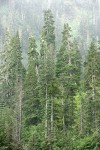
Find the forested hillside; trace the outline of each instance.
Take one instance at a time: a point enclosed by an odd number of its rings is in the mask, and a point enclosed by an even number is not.
[[[100,37],[99,25],[100,23],[100,8],[99,10],[100,5],[100,1],[98,0],[43,0],[41,4],[41,0],[1,0],[0,3],[0,31],[1,39],[4,34],[6,28],[9,28],[10,32],[15,33],[16,30],[19,30],[19,33],[21,37],[23,37],[21,42],[23,49],[24,54],[26,53],[27,45],[27,40],[30,32],[34,34],[36,38],[37,42],[39,42],[41,32],[43,24],[43,11],[47,9],[51,9],[55,20],[55,27],[56,41],[56,45],[59,49],[60,45],[61,39],[61,33],[63,28],[63,24],[67,22],[68,22],[72,29],[73,35],[77,40],[79,43],[80,49],[83,56],[84,54],[85,56],[87,47],[85,46],[89,43],[89,38],[93,37],[98,38]]]
[[[100,34],[99,27],[100,19],[99,8],[100,4],[99,0],[21,0],[4,0],[0,2],[0,150],[100,150]]]

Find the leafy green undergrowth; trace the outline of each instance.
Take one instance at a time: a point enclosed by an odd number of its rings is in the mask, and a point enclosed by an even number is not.
[[[95,132],[93,135],[82,138],[76,142],[75,143],[75,144],[74,147],[75,145],[74,150],[100,150],[100,137],[99,132]]]

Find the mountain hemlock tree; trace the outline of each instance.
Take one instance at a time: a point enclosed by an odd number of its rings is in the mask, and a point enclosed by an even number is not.
[[[4,86],[2,87],[4,91],[3,95],[3,99],[6,106],[10,108],[9,112],[10,110],[13,114],[11,120],[12,121],[11,126],[11,133],[9,133],[10,137],[11,137],[9,143],[10,147],[11,146],[10,144],[14,144],[14,149],[20,148],[21,144],[21,114],[22,96],[22,61],[21,50],[20,41],[19,37],[18,32],[12,37],[10,37],[8,32],[7,31],[5,39],[6,38],[4,49],[4,52],[2,58],[3,66],[3,75],[4,79],[2,85]]]
[[[99,127],[100,123],[100,107],[99,96],[100,84],[99,80],[100,82],[100,51],[98,50],[97,43],[93,40],[91,43],[87,56],[85,64],[85,82],[86,98],[86,108],[85,106],[86,110],[85,118],[86,132],[87,134],[91,134],[93,131],[97,131]]]
[[[10,67],[11,76],[13,83],[12,83],[14,87],[14,92],[13,90],[14,95],[13,100],[14,98],[14,105],[15,113],[16,125],[15,124],[16,131],[15,129],[16,133],[15,137],[17,144],[18,148],[20,149],[21,143],[21,137],[22,121],[22,98],[23,96],[22,85],[23,87],[22,82],[22,78],[23,78],[22,76],[23,72],[22,57],[21,45],[20,42],[19,34],[18,32],[12,37],[11,42],[11,48],[12,52],[11,59],[11,69]]]
[[[66,134],[68,130],[70,130],[74,124],[75,116],[75,101],[74,97],[78,88],[80,80],[81,63],[80,58],[80,54],[77,46],[74,41],[73,43],[71,40],[71,33],[70,35],[71,29],[68,24],[64,24],[64,28],[62,34],[62,44],[57,56],[56,71],[56,75],[58,78],[60,82],[61,86],[62,100],[63,116],[62,125],[63,133]]]
[[[10,61],[11,55],[11,37],[8,31],[6,31],[5,35],[4,44],[2,48],[1,61],[1,82],[3,87],[2,88],[3,92],[2,90],[2,98],[6,101],[3,103],[8,104],[11,102],[9,96],[10,98],[11,93],[10,95],[10,88],[11,88],[9,84],[10,77],[9,79],[10,74],[9,69],[10,69],[11,59]]]
[[[0,84],[1,82],[0,87],[1,88],[0,95],[0,110],[1,114],[0,112],[1,117],[0,115],[1,120],[0,125],[1,130],[0,133],[1,131],[0,137],[1,141],[0,139],[0,147],[2,148],[4,146],[8,147],[12,142],[13,144],[13,132],[14,134],[13,129],[14,125],[13,124],[13,117],[9,116],[12,114],[11,106],[12,108],[11,103],[12,105],[11,100],[12,102],[11,96],[12,98],[10,83],[9,85],[10,81],[10,77],[9,79],[10,74],[9,69],[10,71],[10,64],[11,60],[10,62],[11,54],[11,47],[10,45],[11,41],[11,37],[8,31],[6,31],[4,41],[2,48],[0,60],[1,60],[0,69]],[[3,137],[5,141],[2,141]],[[8,107],[9,105],[10,109],[6,107]]]
[[[52,145],[51,144],[51,140],[53,136],[54,124],[54,116],[53,112],[54,98],[53,94],[51,90],[51,86],[53,81],[54,81],[55,73],[55,38],[54,27],[54,23],[53,16],[50,10],[48,10],[44,12],[44,24],[42,32],[41,41],[40,59],[40,89],[41,96],[43,100],[43,105],[42,105],[44,110],[45,116],[44,115],[45,125],[45,138],[47,141],[47,145],[48,149],[50,149]]]
[[[26,71],[26,74],[24,86],[24,98],[23,102],[24,106],[23,107],[23,111],[25,119],[24,124],[25,122],[25,127],[27,130],[27,126],[29,128],[28,131],[29,134],[32,126],[37,126],[40,122],[40,108],[39,95],[38,90],[39,92],[38,85],[38,79],[39,81],[38,76],[38,53],[36,49],[37,48],[35,40],[33,36],[30,36],[29,39],[29,45],[27,55],[28,53],[28,67]],[[30,137],[26,136],[28,137],[26,137],[29,142],[30,138]]]

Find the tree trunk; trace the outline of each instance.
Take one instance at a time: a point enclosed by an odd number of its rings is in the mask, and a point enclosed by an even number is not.
[[[20,147],[21,145],[21,135],[22,121],[22,94],[23,96],[22,87],[22,81],[17,81],[16,87],[17,85],[16,90],[16,113],[17,121],[16,119],[17,123],[16,121],[17,125],[17,142]]]
[[[62,99],[62,109],[63,115],[62,119],[63,129],[63,133],[65,133],[65,122],[64,109],[64,99]]]
[[[48,134],[48,117],[47,119],[48,113],[48,102],[47,89],[47,84],[46,86],[46,95],[45,99],[46,97],[45,110],[45,138],[47,138]]]
[[[83,133],[83,111],[82,102],[82,98],[81,100],[80,113],[80,132]]]
[[[51,133],[53,136],[53,126],[54,128],[53,119],[53,98],[51,96]]]

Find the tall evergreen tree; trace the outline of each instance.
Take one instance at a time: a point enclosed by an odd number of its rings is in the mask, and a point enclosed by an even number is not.
[[[33,36],[31,36],[30,38],[29,36],[29,40],[28,57],[28,67],[26,73],[25,83],[24,88],[25,93],[24,96],[24,110],[26,117],[26,124],[31,125],[37,124],[38,122],[38,109],[40,109],[36,107],[39,107],[38,90],[38,52],[36,50],[36,46],[37,48],[35,40]],[[28,107],[31,107],[29,111],[28,108]]]
[[[22,55],[21,46],[20,42],[19,33],[17,32],[14,37],[13,37],[11,42],[12,48],[12,60],[11,58],[12,64],[11,62],[12,67],[11,72],[12,72],[12,76],[13,80],[15,83],[12,84],[15,84],[15,109],[17,117],[16,120],[17,118],[16,123],[16,127],[17,131],[16,133],[17,137],[17,141],[20,148],[21,144],[21,134],[22,130],[21,132],[22,128],[22,98],[23,96],[22,85],[23,87],[22,82],[23,69],[22,60]]]
[[[9,69],[10,71],[10,66],[11,62],[10,57],[11,59],[11,37],[9,32],[7,30],[5,34],[4,42],[1,53],[1,68],[0,66],[1,72],[1,76],[2,90],[2,98],[4,102],[4,103],[8,104],[11,103],[10,96],[11,98],[10,90],[11,86],[10,88],[9,82],[10,78],[9,79],[10,74]]]
[[[28,67],[26,71],[26,74],[24,86],[24,96],[23,105],[24,103],[23,109],[23,113],[25,118],[24,123],[25,123],[24,127],[25,125],[25,129],[26,131],[28,126],[28,133],[30,134],[31,127],[36,126],[39,124],[41,119],[40,114],[40,105],[39,98],[38,79],[38,53],[36,49],[37,48],[35,40],[33,36],[30,36],[29,39],[29,45],[27,55],[28,53]],[[30,137],[26,136],[28,137],[24,137],[24,139],[26,138],[29,143]],[[32,134],[34,132],[33,130]],[[35,139],[34,139],[35,141],[37,140]],[[25,136],[24,133],[23,135]]]
[[[1,104],[5,106],[4,109],[6,113],[6,110],[8,110],[8,106],[10,108],[8,113],[7,115],[9,119],[8,118],[9,121],[7,122],[11,121],[11,123],[10,125],[8,122],[8,128],[6,129],[5,127],[5,132],[7,129],[10,132],[7,132],[6,137],[8,137],[7,140],[9,144],[7,145],[9,145],[15,142],[14,136],[15,132],[14,131],[15,126],[14,125],[15,122],[14,115],[12,115],[12,117],[8,116],[15,113],[13,112],[14,104],[14,98],[15,98],[14,91],[14,87],[13,83],[14,83],[11,73],[12,67],[11,63],[12,63],[11,57],[12,59],[13,55],[12,57],[12,51],[11,38],[10,33],[7,31],[5,34],[4,44],[3,47],[1,57],[1,71],[2,69],[1,76],[1,80],[2,78],[1,83]],[[4,128],[6,125],[6,123],[7,119],[5,119],[4,124]],[[9,127],[9,130],[8,129]],[[11,118],[11,120],[10,119]]]
[[[86,133],[89,134],[93,132],[94,131],[98,130],[98,128],[100,124],[100,113],[99,109],[100,111],[99,93],[100,84],[99,80],[100,76],[99,77],[100,71],[100,53],[97,46],[96,42],[93,40],[91,43],[87,56],[85,64],[85,71],[84,69],[85,75],[85,82],[86,98],[86,113],[85,117]]]
[[[54,27],[54,23],[53,16],[50,10],[48,10],[44,12],[44,24],[42,32],[41,41],[40,59],[40,67],[39,71],[40,77],[40,93],[41,101],[43,109],[44,114],[45,114],[44,118],[45,122],[45,137],[47,141],[47,146],[49,150],[51,146],[51,142],[50,140],[52,137],[54,126],[54,116],[53,112],[54,96],[53,90],[51,90],[51,87],[55,77],[55,38]]]
[[[74,113],[75,105],[74,98],[76,91],[77,91],[80,80],[80,72],[81,68],[80,67],[81,65],[80,60],[80,56],[77,45],[73,42],[71,40],[71,33],[70,35],[71,29],[68,24],[64,24],[64,29],[62,33],[62,44],[57,56],[56,73],[57,77],[58,77],[61,84],[62,97],[63,113],[63,119],[62,124],[64,132],[65,132],[66,129],[68,129],[73,126],[74,120]]]
[[[11,121],[12,121],[11,129],[12,129],[10,134],[11,136],[9,143],[14,144],[12,143],[16,143],[15,149],[21,146],[21,114],[22,96],[22,59],[21,52],[20,41],[19,37],[18,32],[12,37],[10,37],[8,32],[7,31],[5,39],[4,52],[2,56],[3,76],[2,89],[5,92],[2,94],[2,98],[5,103],[6,106],[10,108],[10,110],[12,113],[13,114],[12,117]]]

